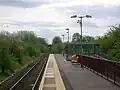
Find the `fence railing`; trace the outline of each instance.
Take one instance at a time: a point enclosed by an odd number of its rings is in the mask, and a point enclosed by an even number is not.
[[[94,71],[98,74],[111,81],[115,84],[119,85],[120,87],[120,63],[113,61],[109,60],[111,61],[107,60],[103,60],[105,59],[96,58],[87,56],[82,56],[80,57],[84,60],[80,60],[80,64],[81,63],[85,66]]]

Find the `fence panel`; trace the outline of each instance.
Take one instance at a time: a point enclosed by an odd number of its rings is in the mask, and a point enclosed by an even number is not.
[[[112,61],[102,59],[93,57],[86,56],[82,56],[80,57],[84,60],[80,60],[80,64],[81,63],[87,67],[95,71],[103,76],[106,76],[107,79],[110,80],[115,83],[119,85],[120,83],[120,63]]]

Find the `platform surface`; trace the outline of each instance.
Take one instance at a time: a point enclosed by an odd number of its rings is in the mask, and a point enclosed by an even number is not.
[[[53,54],[50,54],[48,59],[47,63],[43,76],[39,89],[40,90],[65,90],[65,87],[62,79],[57,65],[55,58]]]
[[[120,87],[117,86],[108,81],[92,72],[86,69],[83,70],[80,66],[81,65],[74,64],[73,66],[70,61],[66,61],[61,55],[57,54],[58,55],[55,55],[57,61],[58,67],[59,65],[60,72],[62,76],[64,83],[65,87],[66,85],[66,90],[120,90]]]

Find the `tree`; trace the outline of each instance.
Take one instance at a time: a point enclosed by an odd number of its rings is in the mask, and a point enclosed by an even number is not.
[[[99,45],[100,43],[101,48],[103,48],[105,53],[107,54],[110,53],[112,54],[112,59],[116,60],[120,59],[120,25],[115,25],[117,26],[111,26],[107,33],[103,36],[99,38],[98,39]]]
[[[95,41],[95,38],[91,36],[84,35],[83,37],[82,35],[82,42],[88,42]],[[72,42],[77,43],[75,42],[80,42],[81,37],[79,33],[74,33],[72,37]]]
[[[83,42],[88,42],[95,41],[95,38],[91,36],[83,36],[82,39]]]
[[[19,68],[21,68],[17,66],[22,66],[28,63],[30,58],[33,59],[31,58],[36,57],[38,56],[42,53],[46,53],[47,51],[47,55],[49,51],[47,43],[45,39],[40,37],[38,37],[33,33],[35,32],[29,31],[20,31],[15,33],[11,33],[4,31],[6,32],[0,32],[0,68],[2,73],[7,73],[9,71],[13,72],[15,69]]]
[[[62,42],[60,37],[59,36],[55,36],[53,39],[52,46],[51,47],[51,51],[54,53],[62,53],[64,45]]]
[[[58,44],[53,44],[52,47],[52,52],[58,54],[62,53],[63,49],[63,43],[56,43]]]
[[[48,44],[45,38],[37,38],[39,39],[41,44],[43,44],[47,45]]]
[[[72,42],[79,42],[80,40],[80,34],[78,33],[74,33],[72,37]]]
[[[60,37],[59,36],[55,36],[53,39],[52,44],[55,44],[62,43],[62,41]]]

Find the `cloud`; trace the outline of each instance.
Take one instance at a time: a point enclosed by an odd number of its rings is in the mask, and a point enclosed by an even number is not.
[[[49,43],[51,43],[53,38],[54,38],[55,35],[59,35],[59,31],[61,30],[58,29],[59,27],[60,26],[53,22],[24,22],[18,21],[4,20],[4,22],[0,22],[0,31],[9,31],[11,33],[16,32],[22,30],[34,31],[36,35],[47,39]],[[53,31],[52,29],[53,27]]]
[[[49,29],[45,29],[43,30],[38,30],[37,34],[38,34],[42,37],[48,39],[48,42],[51,43],[53,38],[55,37],[53,36],[57,34],[53,31]]]
[[[6,30],[10,32],[12,32],[20,30],[30,30],[34,31],[37,35],[44,37],[45,37],[51,42],[53,37],[56,36],[60,36],[63,34],[65,34],[65,40],[67,40],[67,34],[65,30],[66,28],[70,28],[70,39],[72,38],[72,34],[76,32],[80,32],[80,27],[78,23],[77,25],[77,20],[79,19],[74,19],[70,18],[70,16],[75,14],[80,15],[85,15],[87,14],[92,15],[92,18],[88,19],[89,18],[84,18],[83,21],[83,35],[90,35],[94,36],[99,35],[103,35],[106,30],[107,27],[111,25],[118,24],[120,23],[120,18],[119,20],[120,13],[119,11],[120,5],[103,5],[105,4],[99,5],[86,5],[90,3],[85,4],[81,4],[71,0],[67,2],[63,2],[51,0],[44,2],[40,0],[37,3],[36,6],[32,5],[28,8],[25,6],[24,5],[28,3],[36,3],[36,2],[32,1],[28,1],[28,0],[24,2],[19,0],[22,4],[21,5],[17,4],[18,1],[17,0],[16,1],[17,2],[11,3],[18,6],[12,7],[7,5],[5,6],[1,6],[0,9],[0,30]],[[11,1],[13,1],[15,0],[10,0],[7,2]],[[25,7],[23,8],[18,8],[20,7]],[[51,4],[47,4],[45,3],[50,3]],[[38,4],[40,5],[37,6],[37,4]],[[51,2],[55,2],[53,3],[51,3]]]
[[[29,28],[34,29],[32,28],[39,29],[43,29],[41,28],[45,29],[43,28],[48,28],[52,29],[50,28],[56,29],[60,27],[61,26],[57,23],[50,21],[52,22],[47,22],[43,21],[45,22],[41,21],[31,22],[19,21],[9,20],[5,20],[1,22],[0,23],[0,27],[3,28],[8,28],[12,27],[12,28],[16,27],[16,29],[22,28],[26,29],[24,28]]]
[[[87,20],[83,20],[82,25],[85,27],[92,28],[90,27],[95,28],[99,28],[102,27],[97,24],[97,23]],[[77,22],[77,20],[73,22],[70,22],[70,26],[73,27],[80,27],[80,26]]]
[[[5,6],[22,7],[20,8],[32,8],[43,5],[47,5],[46,4],[50,7],[70,7],[68,6],[72,7],[70,6],[85,5],[90,5],[103,4],[101,5],[106,4],[115,4],[119,5],[120,3],[120,1],[118,0],[111,0],[113,1],[105,0],[0,0],[0,5]]]
[[[37,22],[33,21],[35,22],[30,22],[18,21],[14,21],[14,25],[15,24],[19,26],[24,26],[25,25],[29,27],[37,27],[35,28],[40,27],[47,27],[47,28],[51,27],[49,28],[54,27],[58,27],[59,29],[60,25],[56,23],[51,21],[52,22],[42,21],[35,21]]]
[[[41,5],[50,3],[49,0],[0,0],[0,5],[7,6],[12,6],[16,7],[29,8],[36,7]]]
[[[96,29],[98,28],[103,29],[105,30],[100,32],[104,33],[106,28],[109,26],[117,24],[120,24],[120,17],[119,19],[120,14],[119,9],[120,9],[120,5],[106,5],[108,6],[102,5],[91,5],[93,6],[87,5],[81,5],[77,6],[67,7],[67,9],[72,10],[75,12],[70,15],[75,15],[73,14],[81,15],[85,15],[87,14],[92,16],[92,17],[91,19],[87,18],[84,18],[83,21],[83,26],[87,28],[91,28],[91,26],[94,30],[96,27]],[[70,25],[74,27],[78,27],[75,25],[79,25],[76,23],[78,19],[71,19],[72,21]]]
[[[120,5],[108,5],[107,7],[104,5],[91,5],[93,6],[87,5],[80,5],[78,6],[68,7],[68,9],[73,10],[77,13],[74,14],[82,15],[86,15],[87,14],[92,15],[93,18],[107,18],[109,16],[113,17],[117,17],[117,19],[120,15],[119,9],[120,11]]]

